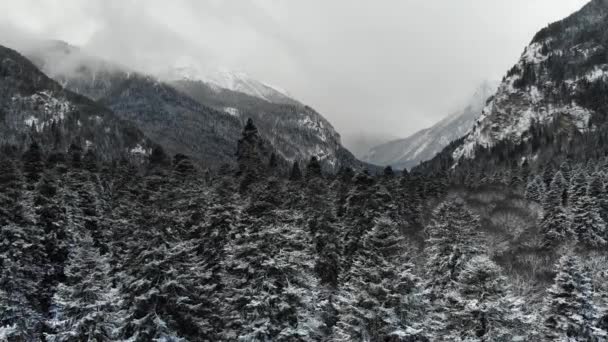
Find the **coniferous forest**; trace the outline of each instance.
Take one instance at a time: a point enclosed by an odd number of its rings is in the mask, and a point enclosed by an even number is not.
[[[214,172],[196,167],[186,155],[168,156],[158,147],[146,161],[101,162],[93,150],[72,145],[67,153],[44,151],[35,141],[22,153],[5,146],[0,167],[2,254],[0,336],[7,341],[229,341],[233,340],[256,341],[549,341],[576,335],[579,341],[603,340],[608,323],[604,248],[608,237],[605,225],[607,194],[600,165],[564,165],[554,172],[529,177],[528,185],[518,180],[526,174],[511,174],[470,190],[450,185],[449,178],[386,170],[380,176],[344,169],[335,175],[325,174],[316,159],[285,172],[260,156],[258,131],[250,120],[238,142],[237,167],[226,166]]]

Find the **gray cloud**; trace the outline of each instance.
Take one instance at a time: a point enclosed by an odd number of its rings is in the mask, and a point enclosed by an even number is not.
[[[550,22],[560,19],[584,5],[585,0],[460,0],[425,1],[421,0],[331,0],[282,1],[276,0],[228,1],[216,0],[141,0],[5,0],[0,5],[0,42],[16,45],[28,38],[51,38],[65,40],[101,56],[144,71],[154,72],[168,67],[183,57],[194,58],[203,66],[220,66],[246,72],[256,78],[286,89],[297,98],[319,110],[346,136],[359,132],[372,136],[405,136],[430,125],[453,110],[473,92],[477,84],[485,79],[499,79],[516,60],[536,31]]]

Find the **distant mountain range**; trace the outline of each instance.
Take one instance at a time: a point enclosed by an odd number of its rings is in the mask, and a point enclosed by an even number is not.
[[[465,135],[481,112],[485,105],[487,100],[495,93],[498,82],[485,81],[478,87],[473,96],[469,99],[465,108],[448,116],[431,127],[417,132],[407,138],[391,141],[375,147],[362,157],[363,161],[378,165],[390,165],[398,169],[408,169],[415,166],[421,162],[432,158],[451,142]]]
[[[333,172],[344,166],[358,169],[370,166],[360,162],[341,144],[340,136],[328,121],[310,107],[301,104],[282,91],[250,78],[243,74],[226,71],[206,73],[200,68],[190,66],[174,68],[159,75],[148,75],[131,70],[116,63],[92,56],[79,48],[60,41],[50,41],[23,52],[42,70],[66,88],[90,98],[111,109],[120,117],[135,124],[148,136],[159,143],[170,153],[184,153],[206,165],[217,165],[234,162],[234,148],[246,119],[252,118],[264,139],[270,142],[284,160],[304,163],[314,156],[318,158],[326,170]]]

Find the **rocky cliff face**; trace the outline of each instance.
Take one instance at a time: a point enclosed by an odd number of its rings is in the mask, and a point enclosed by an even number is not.
[[[454,149],[452,157],[457,161],[463,158],[474,158],[476,149],[481,148],[490,148],[500,143],[518,144],[528,142],[531,137],[531,127],[537,124],[544,126],[558,122],[556,129],[572,135],[595,129],[605,121],[608,104],[605,94],[608,87],[608,32],[608,0],[593,0],[578,12],[563,20],[552,24],[538,33],[526,48],[517,64],[507,73],[495,96],[487,105],[463,141]]]

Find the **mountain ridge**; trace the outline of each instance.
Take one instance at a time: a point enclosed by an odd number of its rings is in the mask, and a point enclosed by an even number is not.
[[[363,158],[364,161],[380,165],[390,165],[398,169],[415,167],[418,163],[432,158],[452,141],[464,136],[469,128],[480,114],[485,104],[487,99],[495,93],[498,82],[484,81],[477,89],[471,98],[467,100],[467,106],[459,111],[454,112],[430,127],[419,131],[406,138],[393,140],[375,147],[371,149]]]
[[[340,137],[328,121],[311,108],[293,100],[276,103],[256,96],[211,85],[202,81],[179,80],[168,83],[157,77],[132,71],[117,64],[91,56],[68,44],[55,42],[36,50],[32,48],[30,56],[52,76],[67,87],[104,104],[123,117],[136,123],[153,139],[163,142],[168,152],[189,154],[196,160],[208,165],[215,165],[233,162],[233,149],[247,118],[253,118],[264,138],[276,147],[283,158],[289,161],[306,162],[315,155],[327,171],[336,172],[342,167],[373,168],[360,162],[341,145]],[[155,118],[158,128],[150,123],[150,117]],[[134,89],[125,89],[125,85],[133,85]],[[66,61],[62,61],[64,53],[68,53]],[[176,115],[182,119],[169,119]],[[139,99],[132,98],[136,93]],[[157,121],[163,117],[165,121]]]
[[[531,128],[537,124],[546,126],[557,119],[561,120],[563,129],[569,130],[571,134],[581,134],[605,121],[604,111],[607,107],[596,99],[600,88],[605,87],[608,65],[605,57],[606,51],[605,43],[607,38],[605,32],[608,13],[608,2],[601,0],[594,0],[575,13],[565,19],[549,25],[537,33],[532,41],[525,49],[518,62],[507,74],[500,85],[495,97],[490,101],[461,144],[454,149],[452,156],[456,163],[460,160],[474,158],[476,149],[481,148],[487,149],[503,142],[509,142],[514,144],[525,143],[531,140]]]

